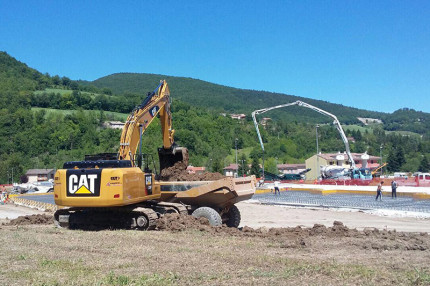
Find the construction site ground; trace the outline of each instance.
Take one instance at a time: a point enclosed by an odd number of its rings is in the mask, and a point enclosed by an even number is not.
[[[298,207],[242,202],[238,206],[242,214],[241,230],[226,228],[211,228],[204,219],[200,221],[189,216],[181,217],[170,215],[159,222],[157,231],[106,230],[90,231],[60,229],[53,227],[50,213],[9,204],[0,206],[0,252],[0,282],[5,285],[230,285],[240,284],[251,285],[394,285],[430,285],[430,220],[425,218],[385,216],[371,214],[360,211],[341,211],[328,208]],[[13,220],[7,219],[20,213],[27,216],[30,210],[38,215]]]

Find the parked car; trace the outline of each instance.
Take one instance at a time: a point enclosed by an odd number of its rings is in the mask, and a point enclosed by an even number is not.
[[[36,182],[20,184],[19,185],[17,184],[13,186],[13,191],[16,193],[22,194],[27,193],[25,194],[36,193],[48,193],[53,192],[53,182],[51,181],[43,181],[39,182]]]
[[[52,182],[48,181],[44,181],[40,182],[36,182],[31,184],[34,186],[34,189],[38,189],[34,192],[37,193],[48,193],[53,192],[53,188],[54,186]]]

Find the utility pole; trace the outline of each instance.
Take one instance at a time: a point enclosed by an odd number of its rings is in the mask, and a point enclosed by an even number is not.
[[[236,162],[236,166],[238,164],[237,149],[237,140],[238,140],[236,137],[235,142],[235,149],[236,153],[235,157],[236,161],[235,159]]]
[[[381,144],[380,149],[380,155],[381,161],[380,165],[382,166],[383,162],[382,155],[383,144]],[[381,169],[381,178],[383,175],[383,166]]]
[[[319,154],[318,137],[318,129],[319,125],[317,123],[316,128],[316,165],[317,163],[316,170],[316,176],[318,180],[320,176],[319,165]]]

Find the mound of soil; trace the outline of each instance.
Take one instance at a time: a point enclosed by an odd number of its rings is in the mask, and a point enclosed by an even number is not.
[[[197,219],[190,215],[168,214],[157,221],[157,230],[177,232],[188,230],[197,230],[207,232],[216,235],[224,235],[246,237],[260,237],[279,242],[281,248],[301,248],[308,247],[311,241],[328,238],[335,240],[343,238],[349,238],[356,239],[356,245],[363,249],[389,250],[393,249],[426,251],[430,249],[430,236],[426,233],[405,233],[393,231],[381,230],[370,228],[360,231],[346,227],[342,222],[334,221],[332,227],[327,227],[320,224],[316,224],[311,228],[304,228],[299,226],[286,228],[268,228],[264,227],[255,229],[246,226],[240,229],[228,227],[224,225],[220,227],[214,227],[210,226],[208,220],[204,218]]]
[[[21,216],[15,219],[13,219],[4,225],[12,226],[31,225],[33,224],[42,225],[44,225],[53,224],[54,222],[53,215],[41,214],[35,214],[33,215]]]
[[[212,181],[221,179],[225,177],[219,173],[215,173],[205,172],[201,174],[192,174],[188,173],[187,169],[187,165],[183,162],[177,162],[171,167],[162,170],[160,176],[161,180],[166,181]]]
[[[329,227],[320,224],[316,224],[310,228],[298,227],[276,228],[269,228],[263,227],[255,229],[246,226],[240,229],[227,227],[226,225],[215,227],[210,226],[209,221],[205,218],[196,218],[190,215],[166,214],[157,221],[157,230],[162,231],[166,231],[177,232],[189,230],[196,230],[209,233],[215,235],[222,235],[244,237],[254,237],[267,238],[278,243],[281,248],[304,248],[316,243],[322,239],[328,239],[336,241],[340,241],[344,238],[353,239],[348,242],[353,244],[364,250],[368,249],[375,250],[395,250],[420,251],[426,251],[430,250],[430,236],[426,233],[411,233],[381,230],[374,228],[367,228],[362,231],[346,227],[342,222],[334,221],[333,226]],[[38,225],[48,225],[53,224],[53,216],[48,214],[39,214],[35,215],[20,216],[3,225],[10,226],[17,226],[37,224]]]
[[[174,231],[172,232],[183,231],[189,229],[196,229],[206,231],[210,229],[209,221],[205,218],[196,218],[190,215],[181,215],[175,213],[171,214],[166,214],[161,218],[157,220],[157,229],[160,230]]]

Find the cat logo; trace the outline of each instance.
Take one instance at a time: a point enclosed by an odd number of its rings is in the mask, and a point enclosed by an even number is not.
[[[99,196],[100,190],[100,180],[101,170],[87,170],[83,172],[79,170],[68,170],[67,175],[67,196]]]
[[[69,192],[73,194],[94,194],[95,179],[96,180],[98,175],[94,174],[86,175],[81,175],[78,179],[78,175],[73,174],[69,176]]]

